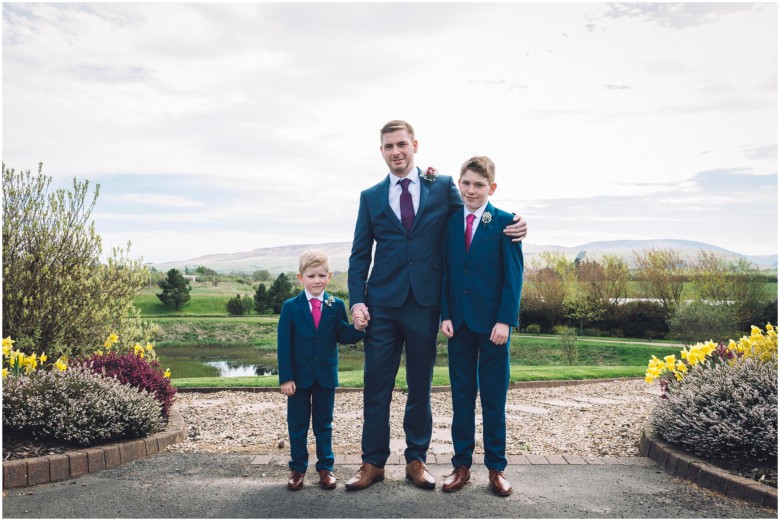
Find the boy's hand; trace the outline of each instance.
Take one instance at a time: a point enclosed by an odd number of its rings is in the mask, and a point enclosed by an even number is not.
[[[295,382],[291,380],[283,383],[280,388],[280,392],[284,395],[289,396],[294,396],[296,389]]]
[[[451,320],[443,320],[441,323],[441,332],[448,338],[452,338],[454,335],[453,327],[452,322]]]
[[[352,312],[353,324],[360,330],[364,330],[367,326],[370,319],[370,315],[367,308],[364,303],[355,304],[352,308]]]
[[[502,323],[496,323],[491,333],[490,341],[498,345],[506,344],[509,336],[509,325]]]
[[[526,237],[527,233],[527,222],[520,215],[514,215],[514,224],[509,225],[504,229],[504,233],[509,236],[513,237],[512,242],[520,242]]]

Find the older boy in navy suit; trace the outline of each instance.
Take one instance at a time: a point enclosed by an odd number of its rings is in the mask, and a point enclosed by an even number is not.
[[[452,389],[453,411],[452,435],[455,455],[451,459],[454,469],[441,488],[448,493],[460,490],[469,480],[475,441],[475,408],[477,392],[480,396],[483,415],[484,462],[489,471],[490,488],[497,496],[511,495],[512,487],[503,474],[507,461],[505,454],[506,438],[505,406],[509,380],[509,348],[510,326],[517,326],[523,273],[522,247],[501,232],[514,216],[492,206],[487,199],[496,189],[494,164],[488,157],[476,156],[462,164],[458,185],[464,204],[464,211],[453,214],[448,220],[445,239],[445,259],[442,292],[442,319],[441,330],[448,339],[449,370]]]
[[[317,458],[316,468],[319,474],[319,485],[330,490],[336,486],[336,479],[333,474],[332,423],[335,395],[335,389],[338,385],[338,352],[337,343],[350,344],[360,341],[366,334],[357,328],[365,328],[365,323],[356,323],[354,328],[348,321],[344,302],[324,292],[331,275],[327,254],[317,250],[308,250],[300,256],[298,279],[304,284],[304,291],[283,303],[278,326],[278,361],[281,392],[288,397],[287,416],[291,455],[290,468],[292,472],[286,488],[299,491],[302,487],[308,464],[307,438],[310,419],[315,437]]]

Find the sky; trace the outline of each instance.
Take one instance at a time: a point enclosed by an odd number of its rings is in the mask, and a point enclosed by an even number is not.
[[[415,164],[457,177],[461,163],[473,155],[487,155],[495,161],[497,189],[490,201],[499,208],[521,214],[529,224],[529,244],[575,246],[594,241],[626,239],[679,239],[705,242],[747,255],[777,254],[778,11],[775,3],[159,3],[3,3],[2,48],[3,163],[14,170],[37,170],[39,161],[56,186],[67,186],[74,177],[101,184],[93,219],[106,249],[131,243],[131,255],[152,263],[276,246],[352,241],[360,191],[380,182],[389,172],[380,154],[379,128],[390,119],[405,119],[413,125],[419,145]]]

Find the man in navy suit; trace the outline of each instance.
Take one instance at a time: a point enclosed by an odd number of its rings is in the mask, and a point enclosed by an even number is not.
[[[380,130],[381,152],[390,172],[384,180],[361,193],[360,202],[348,272],[349,297],[354,321],[370,320],[365,340],[364,391],[364,419],[362,435],[362,467],[346,484],[348,490],[363,489],[384,478],[384,466],[390,454],[390,403],[403,349],[405,353],[408,392],[404,418],[406,477],[420,488],[435,488],[435,481],[425,466],[432,430],[430,395],[439,321],[442,268],[442,244],[447,217],[453,212],[462,212],[463,203],[451,177],[440,175],[431,167],[424,172],[414,165],[414,154],[419,150],[413,128],[406,122],[394,119]],[[505,230],[518,241],[526,237],[526,222],[517,216],[518,221]]]
[[[317,250],[306,250],[300,257],[298,279],[303,283],[304,291],[283,303],[278,326],[278,363],[281,392],[288,397],[287,417],[291,456],[290,466],[291,474],[286,487],[291,490],[299,490],[303,487],[304,477],[308,464],[307,438],[310,421],[315,438],[319,483],[322,488],[331,489],[336,488],[336,479],[333,473],[334,457],[332,449],[332,422],[336,388],[338,384],[338,343],[349,344],[359,342],[366,334],[356,329],[365,327],[364,323],[355,323],[354,327],[349,323],[344,302],[327,294],[325,289],[331,275],[327,253]]]
[[[489,158],[476,155],[462,165],[458,184],[464,203],[464,210],[451,215],[447,224],[441,306],[441,330],[448,339],[448,355],[453,407],[452,436],[455,454],[452,459],[454,469],[441,488],[446,492],[455,492],[469,482],[475,441],[475,403],[479,391],[483,418],[484,464],[488,468],[490,489],[498,496],[511,495],[512,487],[503,474],[507,461],[505,453],[506,439],[505,407],[509,380],[510,327],[517,326],[523,275],[523,257],[521,244],[512,242],[501,231],[512,219],[512,215],[496,208],[487,201],[496,189],[494,164]]]

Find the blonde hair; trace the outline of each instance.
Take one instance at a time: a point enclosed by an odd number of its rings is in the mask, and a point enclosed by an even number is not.
[[[324,265],[327,271],[330,272],[329,256],[324,251],[311,249],[313,250],[307,250],[302,253],[299,259],[299,273],[302,274],[307,268],[320,266]]]
[[[412,141],[414,141],[415,137],[414,131],[412,127],[408,122],[401,120],[392,120],[384,125],[380,131],[380,142],[383,135],[401,130],[406,130],[408,133]]]
[[[473,156],[464,162],[461,167],[460,172],[461,177],[468,171],[470,170],[484,177],[488,180],[489,184],[493,184],[495,180],[495,165],[487,156]]]

